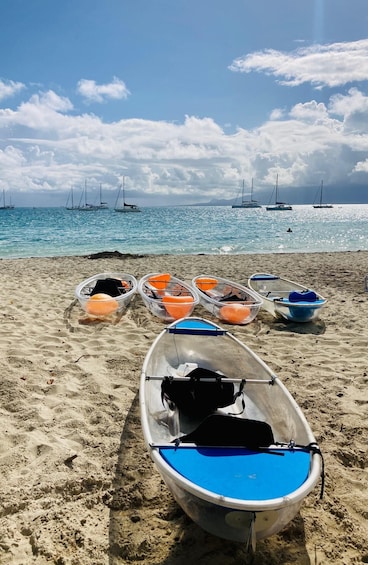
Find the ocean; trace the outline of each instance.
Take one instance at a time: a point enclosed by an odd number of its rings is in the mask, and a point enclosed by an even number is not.
[[[118,213],[112,209],[92,211],[79,211],[62,208],[15,208],[11,210],[0,210],[0,258],[14,258],[86,255],[104,251],[115,251],[132,254],[233,254],[323,252],[368,250],[368,204],[358,205],[337,205],[330,209],[315,209],[310,205],[293,206],[293,211],[268,211],[264,208],[258,209],[233,209],[229,206],[195,206],[142,208],[142,213]]]

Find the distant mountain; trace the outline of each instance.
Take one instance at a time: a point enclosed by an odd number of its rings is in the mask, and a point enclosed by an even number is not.
[[[230,206],[234,203],[234,199],[229,200],[225,199],[213,199],[208,202],[199,203],[193,204],[190,205],[192,206]]]
[[[334,204],[361,204],[368,203],[368,187],[364,185],[352,184],[336,185],[331,185],[325,184],[324,193],[324,200],[329,203]],[[316,195],[319,190],[319,185],[314,186],[286,187],[281,186],[280,191],[280,199],[288,203],[296,205],[301,204],[307,205],[311,204],[315,201]],[[233,198],[231,199],[213,199],[207,202],[192,204],[194,206],[230,206],[240,199]],[[271,187],[269,191],[261,190],[257,192],[257,200],[264,206],[271,203],[273,196],[273,191]]]

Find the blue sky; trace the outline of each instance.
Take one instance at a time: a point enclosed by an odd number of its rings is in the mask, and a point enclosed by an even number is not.
[[[102,183],[105,198],[112,203],[124,175],[128,198],[142,206],[206,202],[218,198],[233,199],[238,195],[243,178],[248,186],[254,178],[255,196],[263,203],[269,202],[277,173],[281,190],[290,202],[312,202],[322,178],[329,201],[368,202],[368,4],[366,0],[282,0],[232,1],[207,0],[1,0],[0,9],[0,190],[5,190],[16,205],[64,205],[71,187],[80,192],[86,180],[92,195]]]

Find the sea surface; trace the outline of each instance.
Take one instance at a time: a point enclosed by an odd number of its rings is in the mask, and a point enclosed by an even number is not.
[[[79,211],[62,208],[15,208],[11,210],[0,210],[0,258],[14,258],[86,255],[103,251],[115,251],[132,254],[229,254],[282,253],[368,250],[368,204],[360,205],[337,205],[330,209],[314,209],[312,205],[294,206],[292,211],[268,211],[264,208],[258,209],[234,209],[230,206],[162,207],[142,208],[142,213],[119,213],[112,209],[92,211]]]

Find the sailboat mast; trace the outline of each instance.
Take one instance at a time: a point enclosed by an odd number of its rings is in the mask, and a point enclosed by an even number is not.
[[[322,205],[323,195],[323,178],[321,181],[320,199],[320,205]]]

